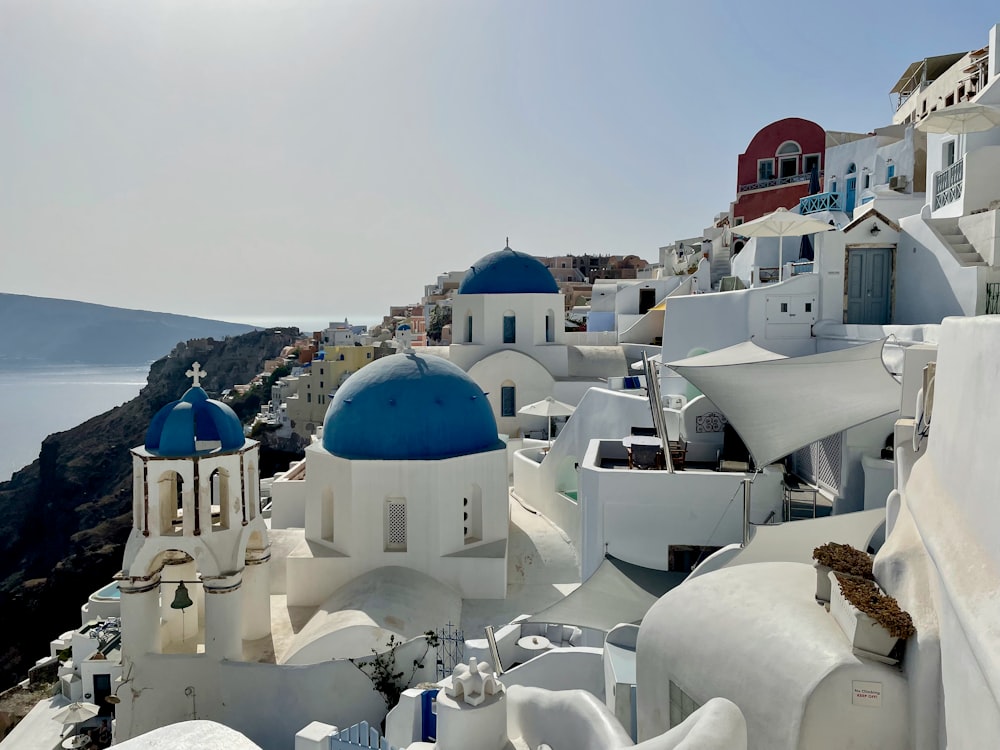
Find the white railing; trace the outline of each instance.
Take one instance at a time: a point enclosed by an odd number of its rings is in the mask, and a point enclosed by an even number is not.
[[[961,198],[964,174],[964,158],[934,175],[934,206],[935,210]]]
[[[373,750],[397,750],[373,727],[363,721],[348,728],[332,734],[330,738],[330,750],[353,750],[357,748],[363,748]]]

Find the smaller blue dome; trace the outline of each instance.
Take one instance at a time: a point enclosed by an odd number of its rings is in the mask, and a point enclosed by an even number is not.
[[[458,366],[438,356],[416,354],[413,350],[381,358],[352,374],[336,392],[325,417],[322,444],[329,453],[352,460],[437,460],[495,450],[503,447],[488,399],[479,386]]]
[[[506,248],[485,256],[471,266],[459,286],[457,294],[523,294],[527,293],[550,294],[559,293],[559,287],[549,270],[535,257]]]
[[[193,386],[181,398],[162,407],[153,418],[146,433],[145,449],[155,455],[167,457],[182,457],[200,455],[209,452],[239,450],[245,443],[245,438],[239,418],[229,406],[218,401],[210,399],[200,386]],[[198,450],[197,443],[212,444],[211,448]]]

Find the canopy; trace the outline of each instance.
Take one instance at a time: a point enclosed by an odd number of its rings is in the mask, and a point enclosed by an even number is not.
[[[822,438],[898,410],[900,402],[900,386],[882,364],[883,339],[856,347],[796,358],[785,358],[747,342],[715,352],[668,363],[669,367],[690,382],[720,409],[747,446],[757,466],[764,466]]]
[[[1000,108],[993,106],[971,102],[964,102],[932,112],[915,127],[920,130],[930,133],[941,133],[958,134],[980,132],[989,130],[1000,125]]]
[[[686,574],[647,569],[607,556],[591,577],[567,596],[546,609],[528,618],[525,622],[539,622],[565,624],[607,632],[620,623],[639,623],[648,610],[662,595],[682,582]]]

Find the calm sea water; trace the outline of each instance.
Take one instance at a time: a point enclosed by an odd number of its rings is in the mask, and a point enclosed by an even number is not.
[[[5,481],[16,471],[29,464],[38,457],[41,442],[47,435],[68,429],[135,397],[146,382],[149,366],[54,365],[19,369],[0,369],[0,481]]]

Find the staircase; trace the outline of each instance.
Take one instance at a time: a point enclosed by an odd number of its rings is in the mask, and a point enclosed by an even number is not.
[[[720,240],[717,247],[713,245],[710,269],[711,267],[711,288],[716,289],[721,278],[731,275],[731,262],[730,247],[722,247]]]
[[[961,266],[983,266],[987,265],[982,257],[973,247],[960,228],[957,218],[928,219],[928,224],[933,228],[957,260]]]
[[[809,519],[832,515],[832,503],[815,487],[791,475],[786,475],[784,490],[784,521],[789,521]]]

